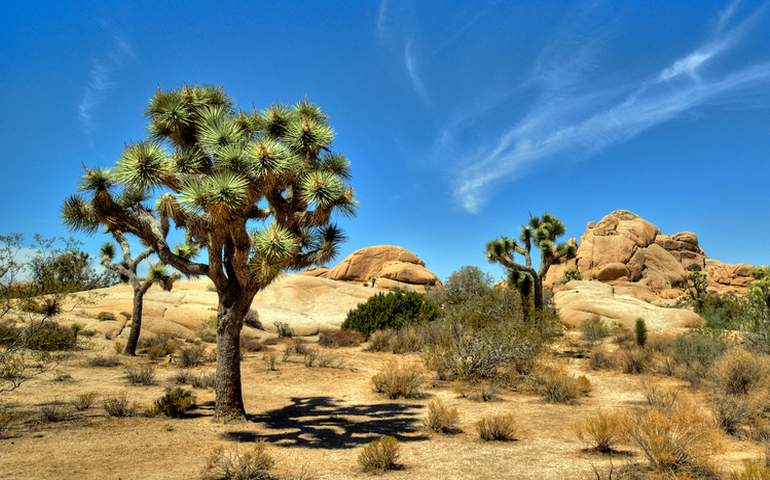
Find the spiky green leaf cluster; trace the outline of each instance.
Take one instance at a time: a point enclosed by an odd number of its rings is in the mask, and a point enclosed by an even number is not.
[[[115,253],[115,249],[114,245],[110,242],[105,242],[100,249],[100,257],[106,260],[110,260],[114,257]]]
[[[143,190],[161,185],[172,172],[172,164],[166,152],[160,144],[155,142],[139,142],[131,145],[124,150],[116,165],[116,175],[120,182],[131,188]]]
[[[100,224],[99,219],[91,204],[78,195],[72,195],[66,199],[63,205],[61,214],[63,222],[70,230],[81,231],[88,233],[96,233]]]

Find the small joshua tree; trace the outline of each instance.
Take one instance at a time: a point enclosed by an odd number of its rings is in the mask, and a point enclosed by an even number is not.
[[[217,333],[217,361],[215,419],[222,421],[245,419],[240,372],[240,333],[254,296],[285,270],[321,265],[333,259],[344,236],[332,221],[333,213],[354,214],[356,204],[349,180],[349,163],[345,157],[330,150],[334,135],[326,115],[315,105],[303,100],[292,107],[274,105],[261,112],[239,112],[221,88],[190,86],[170,91],[157,91],[146,110],[150,139],[126,146],[114,169],[94,169],[86,173],[80,188],[90,197],[72,196],[64,203],[63,218],[73,228],[94,231],[101,223],[111,230],[134,235],[151,248],[161,261],[188,276],[209,276],[218,294]],[[184,243],[171,245],[168,235],[171,225],[184,231]],[[152,193],[157,200],[153,208],[142,200]]]
[[[528,299],[534,286],[534,305],[537,310],[543,307],[543,281],[550,267],[554,265],[575,257],[577,248],[575,239],[571,239],[566,243],[557,244],[556,239],[565,233],[565,227],[557,218],[546,212],[540,217],[530,216],[529,222],[521,227],[521,233],[518,241],[505,236],[491,241],[487,244],[486,255],[489,261],[499,263],[507,270],[510,283],[520,289],[523,298]],[[533,267],[531,253],[533,245],[539,249],[541,258],[538,270]],[[525,261],[523,265],[514,261],[517,253],[523,256]]]
[[[123,354],[135,356],[141,329],[144,296],[153,284],[158,283],[165,291],[171,291],[174,282],[180,277],[178,273],[169,275],[162,264],[151,264],[145,278],[140,277],[137,271],[140,264],[151,256],[154,250],[147,248],[134,258],[131,257],[130,245],[123,234],[119,231],[113,231],[112,236],[121,247],[123,260],[118,263],[114,263],[115,249],[113,244],[108,242],[103,245],[100,252],[100,259],[103,266],[108,269],[117,273],[123,281],[131,285],[133,292],[133,304],[130,333]]]

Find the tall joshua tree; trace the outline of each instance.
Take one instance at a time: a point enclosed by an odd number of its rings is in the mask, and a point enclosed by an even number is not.
[[[144,296],[153,284],[158,283],[165,291],[170,291],[174,283],[179,277],[178,273],[169,275],[162,264],[158,263],[150,265],[147,275],[143,278],[138,275],[138,266],[150,257],[154,251],[150,248],[146,248],[133,259],[131,255],[130,245],[123,234],[119,231],[113,231],[112,235],[122,250],[122,261],[114,264],[115,248],[111,242],[107,242],[101,247],[100,258],[102,265],[106,268],[117,273],[121,280],[131,285],[133,292],[133,303],[130,332],[123,354],[135,356],[141,329]]]
[[[510,283],[516,286],[521,290],[525,302],[534,286],[534,307],[540,309],[543,305],[543,281],[549,269],[553,265],[575,257],[576,253],[576,243],[574,239],[570,239],[567,243],[556,243],[556,239],[565,233],[565,227],[556,217],[548,213],[544,213],[541,217],[530,216],[529,222],[521,227],[520,235],[518,241],[505,236],[488,242],[486,249],[486,255],[489,261],[499,263],[507,270]],[[531,253],[533,245],[540,250],[540,264],[536,271],[533,265]],[[523,256],[524,264],[517,263],[514,258],[517,253]]]
[[[273,105],[261,112],[239,112],[221,88],[187,86],[173,91],[157,91],[146,109],[150,138],[126,147],[113,170],[97,169],[87,172],[80,189],[89,193],[88,198],[76,195],[66,200],[62,215],[70,227],[88,230],[99,224],[138,237],[156,253],[162,262],[187,275],[209,276],[218,294],[217,359],[215,420],[226,421],[246,418],[241,389],[239,338],[244,318],[256,293],[271,283],[282,271],[322,264],[333,258],[344,235],[331,220],[335,212],[352,215],[356,206],[349,180],[349,163],[345,157],[330,150],[334,135],[326,115],[315,105],[303,100],[292,107]],[[184,232],[184,242],[173,247],[167,237],[172,224]],[[153,208],[142,202],[120,201],[124,197],[140,198],[150,191],[157,199]]]

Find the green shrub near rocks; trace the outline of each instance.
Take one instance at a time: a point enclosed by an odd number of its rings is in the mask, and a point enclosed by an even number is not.
[[[394,291],[387,293],[379,293],[373,296],[367,301],[349,312],[346,319],[342,324],[342,328],[358,331],[367,339],[373,331],[387,329],[397,329],[415,323],[435,320],[439,315],[439,308],[423,295],[415,292]]]

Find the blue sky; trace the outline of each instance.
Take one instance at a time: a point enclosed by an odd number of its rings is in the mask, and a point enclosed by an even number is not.
[[[140,1],[4,2],[0,23],[0,145],[4,154],[0,188],[7,198],[0,205],[1,231],[66,235],[59,219],[60,202],[75,188],[82,164],[111,166],[125,144],[145,136],[144,107],[157,86],[171,88],[187,83],[221,84],[244,109],[308,98],[325,108],[337,133],[335,148],[350,157],[360,209],[357,218],[340,220],[349,235],[342,254],[370,244],[400,244],[418,253],[442,278],[463,264],[475,264],[499,274],[482,256],[486,240],[515,231],[531,212],[551,211],[565,221],[570,236],[580,236],[587,222],[618,208],[634,210],[668,232],[695,230],[708,255],[730,262],[770,263],[770,34],[770,11],[764,2],[670,1],[355,1],[341,2],[160,2]],[[94,251],[105,238],[82,238]]]

